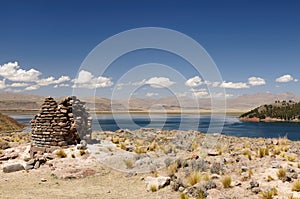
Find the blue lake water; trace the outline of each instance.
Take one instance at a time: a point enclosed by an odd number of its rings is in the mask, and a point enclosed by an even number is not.
[[[223,124],[223,117],[218,116],[211,121],[211,116],[182,115],[169,115],[165,117],[161,115],[134,114],[129,116],[121,114],[117,115],[105,114],[99,115],[93,120],[93,124],[92,126],[93,130],[107,130],[114,131],[120,128],[132,130],[140,128],[156,128],[170,130],[170,129],[191,130],[198,130],[202,132],[206,132],[213,133],[221,131],[222,134],[243,137],[262,137],[269,138],[283,136],[287,135],[290,140],[300,140],[300,123],[263,123],[241,122],[234,116],[226,116]],[[28,125],[33,116],[17,115],[13,117],[17,120]]]

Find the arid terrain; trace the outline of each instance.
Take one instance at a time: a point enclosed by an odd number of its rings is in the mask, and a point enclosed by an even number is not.
[[[300,143],[291,141],[286,138],[265,139],[261,138],[242,138],[230,137],[217,134],[207,135],[194,131],[164,131],[153,129],[142,129],[135,131],[119,130],[115,132],[101,131],[93,132],[94,144],[88,144],[86,149],[81,146],[73,146],[40,156],[33,167],[29,167],[32,161],[29,156],[30,140],[30,134],[16,133],[11,136],[1,136],[1,142],[0,186],[1,198],[132,198],[245,198],[295,198],[300,197],[300,182],[298,178],[299,173]],[[20,163],[27,169],[7,173],[7,166]],[[4,147],[7,142],[9,147]]]

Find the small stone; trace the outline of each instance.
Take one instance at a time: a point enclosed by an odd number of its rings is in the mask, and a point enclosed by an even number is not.
[[[46,182],[47,180],[48,179],[42,178],[41,177],[41,182]]]
[[[248,167],[244,166],[241,167],[242,172],[246,172],[248,169]]]
[[[209,150],[208,153],[209,156],[218,156],[219,154],[217,151],[213,150]]]
[[[253,180],[250,182],[250,185],[251,189],[255,187],[259,187],[259,183],[257,181]]]
[[[257,194],[262,190],[258,187],[255,187],[251,189],[252,192],[256,194]]]
[[[38,169],[40,166],[40,162],[38,161],[37,160],[34,166],[34,169]]]

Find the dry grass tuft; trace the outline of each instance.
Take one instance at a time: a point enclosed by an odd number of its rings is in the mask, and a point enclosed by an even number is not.
[[[300,192],[300,180],[299,180],[295,182],[294,183],[292,187],[292,191],[295,191]]]
[[[66,152],[62,149],[59,149],[56,153],[57,156],[61,158],[63,158],[67,157],[67,156]]]
[[[231,185],[232,180],[231,176],[224,176],[221,181],[224,188],[229,188]]]
[[[278,179],[282,180],[283,182],[285,180],[286,176],[286,169],[282,168],[281,168],[277,171],[277,175]]]
[[[200,172],[194,171],[191,173],[190,174],[187,179],[190,185],[192,186],[198,183],[198,181],[199,183],[201,179],[201,175]]]

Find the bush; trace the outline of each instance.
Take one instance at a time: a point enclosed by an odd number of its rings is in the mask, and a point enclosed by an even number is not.
[[[134,160],[130,159],[126,159],[125,161],[124,159],[124,162],[126,166],[127,169],[131,169],[134,168]]]
[[[217,162],[213,163],[210,169],[211,174],[212,173],[219,174],[222,172],[222,167],[220,163],[215,163]]]
[[[202,172],[207,170],[209,168],[208,164],[205,160],[201,159],[196,159],[198,160],[193,159],[191,162],[191,164],[192,170],[197,171],[202,171]]]

